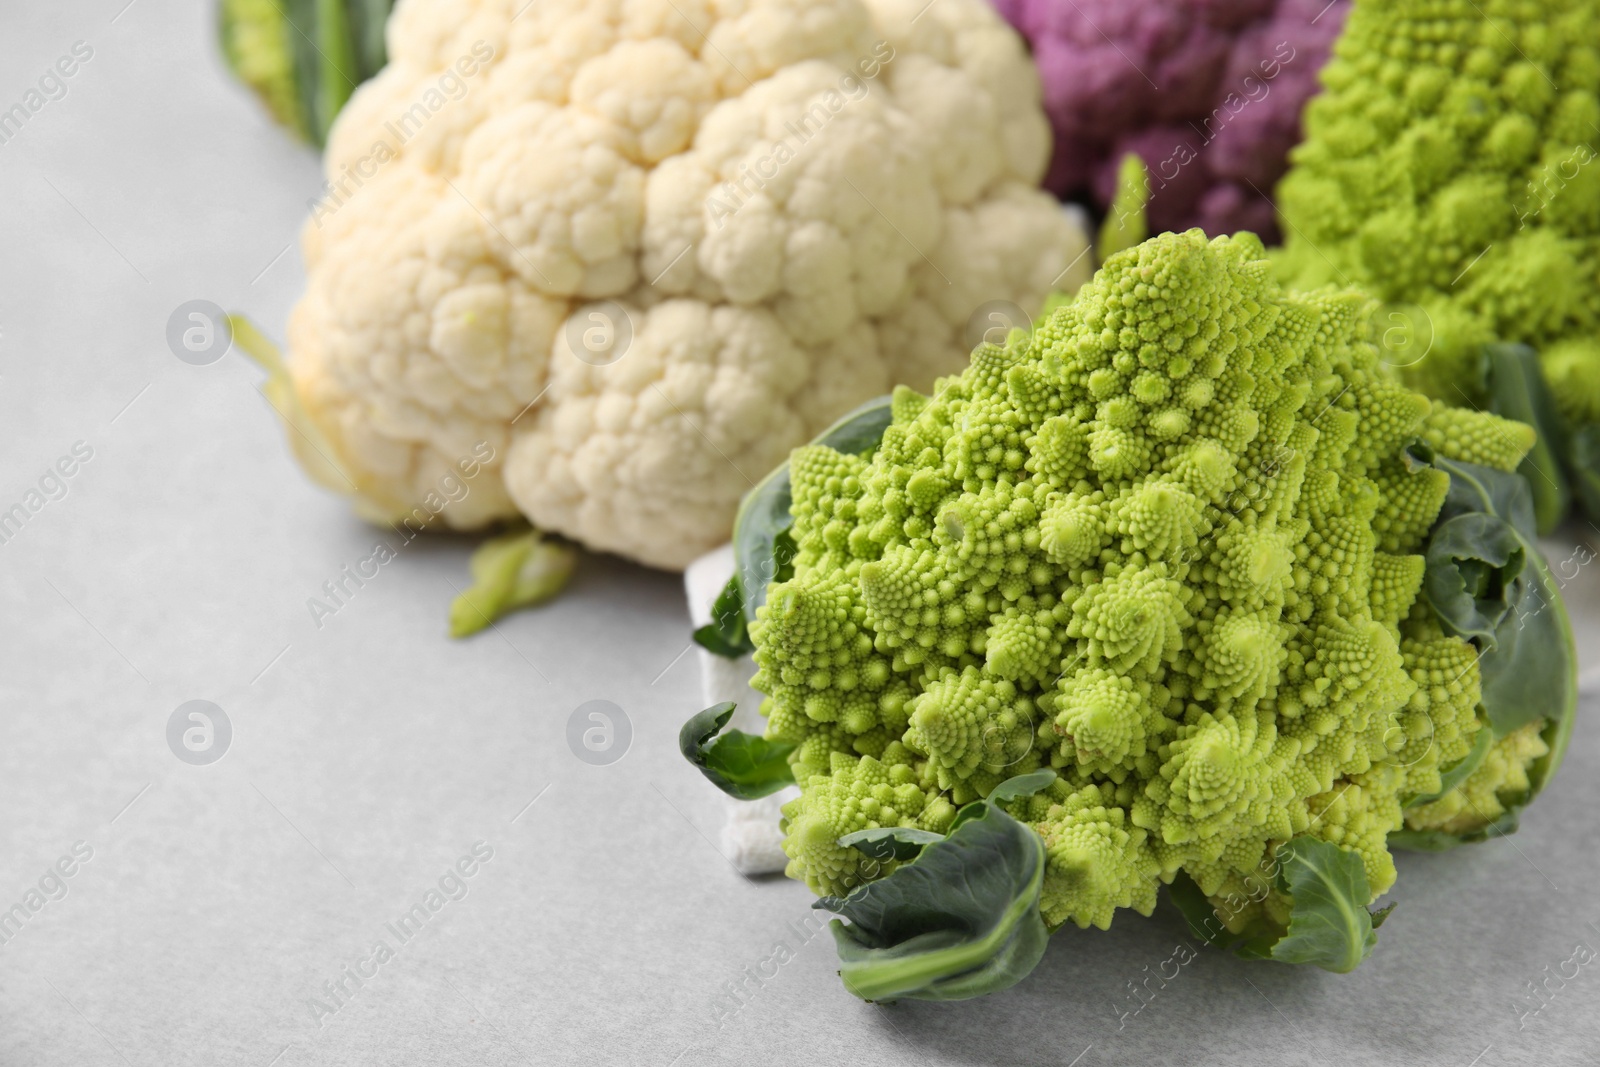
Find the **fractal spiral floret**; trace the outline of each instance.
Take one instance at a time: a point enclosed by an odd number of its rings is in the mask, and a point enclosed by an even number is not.
[[[786,743],[801,796],[784,807],[788,874],[836,897],[897,869],[838,841],[853,832],[898,826],[945,834],[961,809],[1015,776],[1053,768],[1053,784],[1001,807],[1038,833],[1046,859],[1039,908],[1047,925],[1107,926],[1119,907],[1150,913],[1159,887],[1184,872],[1215,901],[1260,870],[1276,845],[1305,834],[1359,856],[1373,898],[1395,881],[1385,837],[1404,826],[1403,802],[1441,793],[1441,772],[1471,752],[1481,729],[1478,660],[1470,643],[1443,630],[1421,599],[1424,542],[1452,483],[1446,472],[1407,462],[1406,447],[1420,438],[1443,456],[1508,470],[1533,443],[1529,428],[1484,413],[1439,409],[1386,374],[1369,335],[1370,300],[1357,292],[1287,293],[1273,279],[1260,241],[1248,234],[1208,241],[1200,230],[1162,236],[1113,257],[1085,290],[1028,336],[978,348],[966,373],[940,381],[932,397],[897,391],[890,424],[870,458],[813,445],[792,456],[793,576],[774,584],[751,629],[770,742]],[[1541,749],[1536,736],[1506,736],[1465,787],[1410,812],[1411,829],[1481,827]]]

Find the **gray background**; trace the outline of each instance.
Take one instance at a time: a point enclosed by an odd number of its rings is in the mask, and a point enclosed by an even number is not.
[[[1600,1061],[1600,962],[1580,969],[1520,1031],[1513,1002],[1582,943],[1600,948],[1596,811],[1600,806],[1600,738],[1591,697],[1564,772],[1518,836],[1449,855],[1403,857],[1395,911],[1375,958],[1350,977],[1239,962],[1205,950],[1136,1017],[1126,985],[1158,970],[1187,934],[1173,912],[1122,917],[1112,932],[1066,930],[1020,988],[976,1003],[869,1007],[841,991],[828,938],[795,933],[810,896],[796,883],[741,880],[717,853],[720,800],[676,755],[675,732],[699,694],[678,577],[588,557],[564,600],[462,643],[444,638],[447,604],[464,578],[470,542],[446,538],[413,544],[318,630],[305,601],[379,537],[297,471],[258,387],[262,376],[235,352],[206,368],[180,363],[163,342],[167,315],[191,298],[245,310],[277,336],[303,280],[294,237],[319,180],[314,156],[281,137],[219,67],[208,5],[192,0],[2,3],[0,108],[8,107],[79,39],[95,56],[0,154],[0,510],[19,500],[49,464],[82,439],[94,457],[0,554],[0,908],[18,901],[77,840],[94,856],[0,953],[0,1065],[208,1065],[581,1063],[698,1064],[1576,1064]],[[307,1005],[376,939],[478,840],[495,852],[452,902],[329,1019]],[[235,727],[231,751],[211,767],[181,764],[164,741],[172,709],[197,697],[223,706]],[[587,766],[566,747],[567,715],[591,699],[615,701],[632,719],[633,748],[613,766]],[[749,969],[748,1003],[734,1014],[721,989]]]

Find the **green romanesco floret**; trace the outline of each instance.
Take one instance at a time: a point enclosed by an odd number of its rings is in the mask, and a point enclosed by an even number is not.
[[[1048,765],[1059,777],[1048,791],[1011,807],[1042,836],[1048,858],[1041,905],[1048,924],[1106,925],[1117,907],[1150,912],[1158,886],[1184,870],[1213,897],[1243,886],[1279,843],[1307,832],[1360,854],[1375,894],[1394,880],[1384,838],[1400,825],[1400,798],[1438,790],[1440,767],[1462,757],[1480,726],[1474,652],[1417,608],[1424,540],[1446,496],[1448,475],[1406,465],[1401,451],[1418,436],[1481,461],[1515,466],[1527,441],[1501,444],[1493,417],[1458,411],[1444,419],[1385,371],[1367,325],[1371,300],[1355,292],[1287,293],[1273,279],[1261,243],[1249,234],[1208,241],[1199,230],[1162,236],[1114,256],[1075,301],[1060,308],[1029,337],[978,349],[966,373],[940,382],[933,398],[897,393],[892,422],[870,459],[813,446],[793,454],[794,577],[773,586],[751,629],[770,737],[793,742],[802,797],[787,807],[789,873],[828,893],[869,875],[861,854],[837,847],[840,834],[880,824],[936,828],[1005,779]]]
[[[1600,165],[1600,4],[1593,0],[1355,0],[1333,57],[1320,74],[1325,88],[1304,113],[1305,141],[1290,155],[1294,165],[1277,190],[1287,237],[1279,276],[1302,289],[1326,284],[1362,286],[1393,306],[1382,315],[1384,358],[1418,388],[1449,405],[1485,404],[1479,347],[1489,341],[1523,342],[1539,350],[1557,407],[1575,423],[1600,420]]]

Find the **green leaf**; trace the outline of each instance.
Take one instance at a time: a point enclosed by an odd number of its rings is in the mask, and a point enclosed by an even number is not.
[[[1556,409],[1545,381],[1537,354],[1531,347],[1521,344],[1491,344],[1483,347],[1491,409],[1497,415],[1528,424],[1537,431],[1537,442],[1517,470],[1530,485],[1539,533],[1548,533],[1558,525],[1571,506],[1572,494],[1559,457],[1568,452],[1566,425]]]
[[[363,78],[359,73],[354,40],[344,0],[313,0],[314,5],[316,49],[320,67],[317,82],[317,94],[311,101],[313,137],[319,146],[324,145],[333,122]]]
[[[1015,800],[1031,796],[1049,787],[1058,777],[1053,769],[1047,768],[1007,779],[994,788],[983,801],[970,802],[959,809],[950,827],[951,833],[965,821],[981,814],[986,803],[1004,805]]]
[[[1371,894],[1359,855],[1317,838],[1301,835],[1279,850],[1280,880],[1293,901],[1287,933],[1271,947],[1272,959],[1288,963],[1309,963],[1336,973],[1349,973],[1369,956],[1377,940],[1368,904]]]
[[[1002,805],[1021,798],[1030,797],[1050,787],[1058,778],[1057,771],[1046,768],[1037,771],[1008,778],[993,789],[989,794],[987,800]]]
[[[1546,719],[1554,758],[1545,760],[1540,786],[1560,763],[1577,703],[1577,658],[1570,625],[1558,588],[1537,546],[1532,498],[1527,481],[1518,475],[1446,459],[1419,442],[1407,447],[1408,463],[1445,470],[1452,478],[1449,493],[1427,550],[1424,595],[1446,629],[1474,640],[1479,649],[1482,702],[1497,738],[1540,719]]]
[[[787,758],[796,746],[792,743],[771,741],[736,729],[721,733],[736,709],[736,703],[725,702],[706,709],[692,717],[680,730],[680,753],[723,792],[740,799],[751,800],[770,795],[795,781]]]
[[[370,79],[384,67],[387,61],[385,31],[393,0],[345,0],[348,20],[357,63],[357,73],[362,80]]]
[[[1238,935],[1231,934],[1221,922],[1212,904],[1189,875],[1180,868],[1168,888],[1168,897],[1183,915],[1192,934],[1217,948],[1230,949],[1238,940]]]
[[[1150,194],[1148,172],[1140,156],[1135,153],[1127,153],[1119,167],[1114,197],[1098,234],[1097,253],[1099,262],[1103,264],[1114,254],[1142,243],[1148,235],[1146,212]]]
[[[753,652],[754,648],[748,634],[741,592],[737,574],[730,579],[712,606],[712,622],[695,630],[693,637],[694,641],[715,654],[735,660]]]
[[[1046,860],[1043,843],[1037,833],[986,800],[982,812],[884,878],[870,882],[843,898],[825,897],[814,905],[850,920],[831,924],[841,962],[840,976],[848,990],[865,1001],[900,999],[961,1000],[1008,988],[1026,976],[1042,957],[1049,938],[1038,907]]]
[[[510,532],[488,540],[474,552],[470,564],[473,583],[453,601],[450,611],[450,635],[455,638],[466,637],[483,629],[510,612],[541,603],[553,597],[563,589],[576,565],[577,553],[574,548],[546,540],[537,530],[522,524]]]
[[[1461,514],[1436,526],[1426,550],[1425,593],[1431,607],[1449,632],[1480,643],[1480,647],[1493,648],[1497,645],[1497,632],[1514,606],[1508,600],[1508,587],[1522,574],[1526,554],[1523,540],[1511,526],[1491,514],[1475,512]]]
[[[1445,628],[1470,637],[1478,647],[1482,704],[1496,740],[1529,724],[1543,721],[1542,736],[1550,750],[1530,767],[1530,788],[1524,796],[1501,799],[1507,811],[1490,826],[1465,833],[1401,830],[1388,835],[1390,847],[1437,851],[1513,832],[1519,824],[1521,810],[1535,798],[1558,769],[1569,742],[1578,700],[1577,655],[1570,622],[1556,581],[1534,539],[1535,516],[1530,488],[1523,477],[1438,456],[1424,444],[1414,443],[1406,449],[1409,464],[1445,470],[1452,481],[1441,516],[1428,550],[1424,594]],[[1449,772],[1457,786],[1475,766],[1471,755]],[[1520,541],[1520,559],[1506,548],[1508,534]],[[1482,622],[1498,617],[1490,635],[1481,633]],[[1471,610],[1467,611],[1462,595],[1472,596]]]
[[[1567,459],[1575,493],[1590,521],[1600,523],[1600,423],[1590,423],[1578,428],[1570,437]]]
[[[1341,974],[1355,969],[1371,952],[1377,941],[1374,929],[1386,919],[1394,904],[1375,912],[1369,911],[1370,890],[1359,855],[1317,838],[1302,834],[1274,850],[1277,889],[1293,899],[1287,929],[1260,918],[1242,933],[1228,930],[1210,902],[1187,874],[1178,872],[1167,894],[1185,918],[1193,934],[1216,947],[1232,951],[1243,958],[1273,960],[1285,963],[1308,963]]]
[[[784,572],[793,556],[794,544],[786,535],[792,523],[790,470],[787,461],[771,472],[744,497],[737,515],[733,539],[738,583],[742,592],[745,620],[754,620],[772,582],[784,580]],[[842,452],[859,454],[876,447],[891,420],[892,397],[884,396],[865,403],[833,424],[811,443],[830,446]]]
[[[1497,631],[1495,648],[1485,651],[1480,660],[1482,700],[1498,738],[1542,717],[1561,727],[1556,733],[1563,751],[1577,704],[1577,656],[1569,619],[1556,584],[1535,544],[1527,544],[1530,566],[1510,597],[1512,613]],[[1561,755],[1553,751],[1557,765]]]
[[[838,844],[844,847],[852,847],[873,859],[902,861],[910,859],[919,854],[925,846],[945,839],[945,835],[930,831],[904,827],[886,827],[853,832],[838,839]]]

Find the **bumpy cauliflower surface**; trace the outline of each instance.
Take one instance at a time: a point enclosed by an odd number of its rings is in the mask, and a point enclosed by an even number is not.
[[[1355,292],[1286,293],[1272,280],[1261,242],[1251,234],[1209,241],[1197,230],[1160,237],[1113,257],[1092,282],[1030,337],[977,350],[966,373],[940,381],[933,398],[897,391],[893,421],[871,459],[811,446],[792,456],[795,575],[773,586],[752,630],[769,737],[799,743],[791,759],[803,795],[785,807],[790,875],[832,895],[893,869],[836,843],[840,835],[886,825],[945,831],[959,806],[989,793],[1001,780],[1048,765],[1060,774],[1049,791],[1006,806],[1041,834],[1049,859],[1041,905],[1047,922],[1107,926],[1116,907],[1151,911],[1159,884],[1184,869],[1217,902],[1261,872],[1275,844],[1309,833],[1359,854],[1375,897],[1395,879],[1384,838],[1402,824],[1402,798],[1437,793],[1442,769],[1467,755],[1480,727],[1477,655],[1467,642],[1444,633],[1418,598],[1425,563],[1418,553],[1449,488],[1444,472],[1407,467],[1400,453],[1418,435],[1441,451],[1511,467],[1533,443],[1529,428],[1472,411],[1440,409],[1384,374],[1368,329],[1369,299]]]
[[[1283,276],[1297,286],[1361,284],[1385,300],[1421,309],[1412,316],[1396,311],[1393,361],[1415,386],[1450,404],[1483,403],[1477,347],[1490,340],[1524,342],[1538,349],[1557,405],[1575,425],[1600,419],[1600,113],[1600,5],[1590,0],[1357,0],[1322,78],[1327,89],[1306,108],[1306,137],[1277,193],[1287,228]]]
[[[310,432],[290,434],[312,468],[340,467],[331,487],[353,493],[369,515],[402,516],[482,441],[495,452],[468,494],[443,509],[444,522],[467,529],[520,511],[538,526],[657,566],[678,568],[726,538],[739,496],[796,445],[865,398],[960,367],[969,317],[988,300],[1010,300],[1032,315],[1053,285],[1072,287],[1088,275],[1083,234],[1036,185],[1050,150],[1036,76],[1014,31],[976,0],[542,0],[405,0],[389,22],[390,64],[346,106],[327,146],[328,188],[303,232],[310,285],[289,326],[293,382]]]

